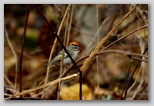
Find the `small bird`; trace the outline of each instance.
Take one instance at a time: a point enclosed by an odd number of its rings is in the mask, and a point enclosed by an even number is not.
[[[62,60],[63,57],[63,64],[68,64],[72,62],[71,60],[65,51],[64,52],[64,58],[63,56],[62,52],[63,53],[62,49],[57,55],[57,56],[54,57],[51,61],[47,63],[44,67],[45,68],[48,66],[52,65],[52,64],[61,60]],[[72,41],[68,47],[66,47],[66,48],[68,52],[74,60],[75,59],[76,59],[77,56],[80,50],[79,51],[80,47],[80,46],[77,42],[73,41],[73,43]]]

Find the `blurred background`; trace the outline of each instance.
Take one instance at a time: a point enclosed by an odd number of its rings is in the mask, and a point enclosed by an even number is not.
[[[22,89],[27,90],[42,84],[46,76],[46,70],[40,70],[48,61],[55,39],[54,33],[39,13],[38,7],[57,33],[58,32],[60,25],[65,14],[67,15],[60,31],[59,37],[66,47],[71,41],[77,41],[80,45],[80,52],[76,61],[80,61],[76,64],[81,67],[85,60],[80,60],[91,53],[97,45],[114,26],[135,6],[131,4],[83,4],[76,4],[70,5],[67,14],[66,11],[68,5],[64,4],[43,4],[36,5],[32,4],[27,24],[25,43],[23,56],[22,69]],[[125,99],[135,100],[137,99],[144,100],[148,100],[148,52],[147,50],[148,46],[148,4],[139,4],[129,17],[124,21],[122,23],[99,50],[98,55],[93,58],[88,65],[83,73],[82,80],[83,78],[83,97],[86,100],[117,100],[122,98],[123,96],[122,92],[126,91],[127,87],[127,82],[131,81],[128,88],[131,88],[127,94]],[[30,5],[22,4],[4,4],[4,26],[5,30],[4,37],[4,92],[5,92],[4,97],[8,97],[19,92],[17,86],[17,70],[22,44],[24,30],[26,23],[26,14]],[[79,77],[62,82],[60,93],[60,100],[75,100],[79,98],[78,94]],[[49,76],[48,81],[56,80],[59,76],[60,67],[56,66],[51,69]],[[52,87],[45,92],[45,99],[57,99],[54,95],[54,87]],[[28,93],[25,97],[34,97],[41,98],[41,90],[35,90],[37,91]],[[62,49],[61,45],[57,41],[56,46],[53,52],[52,58]],[[132,32],[133,33],[109,47],[107,46],[120,38]],[[70,75],[77,72],[77,68],[72,68],[70,72],[66,75]],[[133,31],[147,24],[147,26],[134,32]],[[142,92],[138,92],[139,86]],[[108,48],[103,50],[106,46]],[[139,66],[136,65],[140,62]],[[140,59],[144,60],[146,61],[141,61]],[[134,78],[131,78],[132,74]]]

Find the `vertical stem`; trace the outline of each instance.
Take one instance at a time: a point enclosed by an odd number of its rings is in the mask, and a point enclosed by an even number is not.
[[[105,35],[105,36],[99,43],[95,48],[90,54],[89,56],[85,61],[80,69],[82,71],[86,70],[84,69],[89,65],[87,65],[91,60],[95,54],[99,49],[100,47],[101,49],[101,47],[110,36],[120,25],[131,13],[135,10],[137,5],[135,5],[122,19],[108,32],[109,33]]]
[[[13,46],[9,38],[8,32],[5,28],[6,41],[7,39],[8,45],[9,45],[12,52],[14,56],[15,60],[15,83],[13,87],[16,89],[18,89],[17,86],[18,88],[18,83],[17,85],[18,79],[17,80],[18,72],[18,58]]]
[[[98,4],[96,5],[96,25],[98,26],[96,28],[97,28],[97,31],[99,29],[99,13],[98,13]],[[96,56],[96,64],[97,64],[97,77],[99,77],[99,56],[98,55]],[[99,31],[97,35],[97,45],[99,41]],[[98,93],[99,94],[99,80],[97,81]],[[98,100],[100,98],[100,95],[98,95]],[[98,78],[98,79],[100,79]]]
[[[67,54],[68,56],[71,60],[75,67],[77,68],[80,75],[80,82],[82,83],[82,72],[73,59],[63,44],[58,36],[56,31],[55,30],[47,20],[44,16],[39,8],[40,7],[37,7],[40,13],[40,14],[49,26],[52,31],[54,32],[54,36],[56,37],[60,44]],[[80,89],[80,100],[82,100],[82,89]],[[82,85],[81,83],[80,85],[81,87],[79,88],[82,88]],[[68,6],[70,6],[69,4]]]
[[[67,36],[68,30],[69,20],[70,16],[70,12],[69,11],[66,18],[68,19],[66,21],[66,25],[64,37],[64,43],[63,43],[65,47],[67,47],[66,44]],[[63,66],[64,54],[64,50],[62,50],[62,58],[60,67],[60,71],[59,78],[61,78],[63,70]],[[59,100],[60,95],[60,91],[62,84],[61,80],[58,85],[57,91],[58,89],[57,94],[57,100]]]
[[[19,72],[18,76],[19,88],[19,92],[22,92],[22,65],[23,55],[25,43],[26,31],[28,22],[29,12],[30,14],[31,5],[29,5],[28,10],[26,14],[26,22],[25,20],[26,26],[25,24],[24,30],[22,42],[22,46],[19,60],[19,71],[17,72]],[[22,97],[21,95],[20,97]]]
[[[68,28],[68,34],[67,37],[68,35],[66,45],[68,45],[70,40],[70,35],[72,23],[73,16],[74,10],[74,5],[72,3],[72,7],[70,13],[71,17],[70,15],[70,20]]]
[[[131,87],[129,89],[129,87],[131,84],[131,80],[133,77],[138,67],[141,63],[141,61],[138,61],[138,62],[132,74],[130,79],[129,80],[128,85],[127,83],[127,88],[125,92],[124,99],[126,99],[127,92],[127,90],[128,92]],[[144,55],[148,49],[147,47],[143,53]]]
[[[79,97],[80,95],[80,100],[82,100],[82,71],[79,71],[80,75],[80,90],[79,93],[80,91]]]
[[[72,5],[68,5],[63,17],[63,18],[59,27],[57,34],[59,37],[62,27],[63,24],[67,14],[71,6]],[[56,46],[57,42],[58,39],[56,38],[54,42],[53,46],[51,50],[48,62],[50,62],[53,54],[53,52]],[[48,82],[49,70],[50,67],[48,65],[47,70],[45,81],[45,84]],[[42,97],[43,99],[45,95],[44,96],[45,92],[45,88],[43,88],[43,92]]]

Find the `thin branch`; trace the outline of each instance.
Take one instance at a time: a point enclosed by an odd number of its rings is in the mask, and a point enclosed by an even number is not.
[[[134,98],[135,99],[139,94],[140,93],[144,91],[148,85],[147,83],[137,94]]]
[[[107,50],[103,51],[105,50],[101,50],[95,54],[93,58],[98,55],[101,55],[105,53],[109,54],[110,53],[116,53],[123,54],[128,57],[129,56],[133,56],[131,57],[135,56],[144,57],[142,56],[147,57],[149,56],[140,54],[136,53],[133,53],[121,50]],[[68,68],[68,70],[67,70],[63,73],[61,77],[64,77],[68,74],[66,73],[70,73],[69,72],[73,66],[73,64],[71,64]],[[77,64],[84,60],[85,59],[89,57],[89,55],[87,55],[83,57],[76,61]],[[141,61],[146,61],[144,60],[138,60]],[[133,59],[133,58],[132,57],[132,59]]]
[[[9,36],[7,30],[5,28],[5,33],[7,41],[9,45],[9,47],[10,47],[15,59],[15,81],[14,88],[17,89],[17,80],[18,76],[17,78],[18,68],[18,58],[13,46],[9,38]]]
[[[48,60],[46,59],[36,59],[31,53],[27,53],[25,50],[23,53],[23,56],[31,60],[35,61],[39,62],[37,61],[42,62],[46,62]],[[20,49],[15,47],[14,48],[17,53],[20,53]]]
[[[134,99],[141,90],[142,88],[142,84],[144,83],[144,79],[142,79],[140,83],[134,93],[132,97],[132,101]]]
[[[96,18],[97,30],[98,30],[99,26],[99,14],[98,9],[99,11],[98,7],[98,3],[96,6]],[[99,56],[97,54],[96,58],[97,70],[97,76],[99,79]],[[99,32],[98,32],[97,39],[97,44],[98,44],[100,40],[100,36],[99,38],[100,35],[99,34]],[[98,91],[98,95],[99,93],[99,87],[100,89],[99,83],[100,83],[98,79],[97,83]],[[98,101],[100,97],[100,96],[99,94],[98,97]]]
[[[148,60],[138,58],[132,57],[132,59],[140,61],[147,62],[148,64]]]
[[[70,8],[70,5],[68,5],[65,12],[62,20],[57,33],[57,36],[60,36],[60,33],[65,19],[68,12]],[[57,37],[54,41],[50,54],[48,62],[50,62],[53,55],[53,53],[55,49],[57,42]],[[49,71],[50,67],[48,65],[47,69],[45,81],[45,85],[48,81]],[[42,95],[42,99],[45,95],[44,96],[45,92],[45,88],[43,89],[44,93]],[[51,24],[46,20],[46,19],[45,19],[47,23]],[[56,31],[54,30],[53,30],[54,32]],[[39,10],[40,10],[40,9],[39,8]],[[42,13],[42,15],[43,15],[43,14]],[[44,18],[45,18],[45,17],[44,16]],[[53,28],[52,27],[52,29],[53,29]]]
[[[85,69],[88,65],[87,65],[91,60],[95,54],[105,42],[110,36],[118,27],[131,13],[135,10],[136,6],[136,4],[123,18],[119,21],[107,35],[101,40],[94,50],[95,51],[90,52],[92,53],[90,54],[88,59],[86,59],[86,60],[82,66],[81,69],[83,72]]]
[[[140,62],[139,60],[130,78],[126,86],[127,86],[125,91],[124,98],[125,101],[127,94],[127,92],[131,83],[131,79],[132,79],[140,63]]]
[[[148,24],[144,18],[142,14],[143,12],[142,11],[144,10],[139,10],[141,9],[137,6],[136,10],[138,11],[143,21],[147,26]],[[138,17],[139,19],[141,18],[139,17]],[[138,14],[137,13],[137,15],[138,15]]]
[[[95,53],[95,57],[97,55],[100,55],[106,53],[118,53],[126,55],[128,57],[127,55],[132,56],[130,55],[137,56],[147,56],[145,55],[134,53],[129,52],[120,50],[106,50],[104,51],[100,51],[96,54]],[[61,77],[65,77],[67,74],[67,72],[68,74],[70,70],[71,71],[72,66],[73,68],[73,64],[72,64],[67,68],[69,69],[64,72],[63,73],[61,76]],[[79,62],[84,60],[84,59],[88,58],[88,55],[84,57],[77,61],[75,62],[78,63],[79,63]],[[70,76],[69,74],[68,78]],[[57,80],[58,80],[58,79],[57,78]]]
[[[134,70],[128,83],[126,89],[124,97],[125,100],[126,98],[127,92],[127,90],[128,92],[131,87],[129,89],[129,87],[131,84],[131,80],[133,77],[137,69],[141,62],[142,61],[138,61],[138,62]],[[143,53],[144,55],[145,53],[148,49],[147,47]]]
[[[109,48],[115,44],[116,43],[131,35],[138,31],[147,27],[147,25],[144,25],[140,27],[124,35],[122,35],[122,37],[111,43],[102,49],[105,50]],[[78,29],[74,28],[72,29],[82,34],[83,35],[84,35],[90,40],[94,43],[96,44],[97,43],[95,39],[94,39],[82,32],[78,31]],[[109,18],[106,19],[109,20]],[[102,22],[105,23],[107,22]],[[103,23],[102,25],[104,25]]]
[[[91,41],[96,44],[97,44],[97,42],[94,38],[89,35],[88,36],[85,32],[81,31],[78,29],[74,27],[72,27],[73,31],[75,31],[82,35],[87,39]],[[102,27],[101,26],[101,28],[102,28]],[[97,29],[97,31],[98,31],[98,30]],[[97,33],[97,32],[96,31],[96,33]],[[95,38],[95,35],[94,36]]]
[[[106,53],[118,53],[126,55],[127,57],[129,56],[135,56],[144,57],[148,57],[149,56],[140,54],[136,53],[133,53],[121,50],[116,50],[118,49],[114,50],[104,50],[106,51],[102,50],[100,51],[95,54],[93,58],[98,55],[100,55]],[[78,63],[89,57],[89,55],[87,55],[83,57],[76,61],[78,62],[75,63]],[[149,61],[145,60],[139,58],[139,61],[143,61],[147,62]],[[134,59],[133,57],[131,58]],[[137,59],[136,57],[135,59]]]
[[[66,18],[67,18],[66,22],[66,26],[64,36],[64,43],[63,43],[65,47],[67,47],[66,44],[67,36],[68,30],[67,32],[68,28],[70,15],[70,11],[69,11]],[[63,64],[64,54],[64,50],[62,50],[62,59],[60,65],[60,70],[59,77],[60,79],[63,71]],[[59,100],[60,96],[60,91],[62,82],[59,82],[58,86],[57,84],[57,91],[56,89],[57,96],[57,100]]]
[[[77,69],[80,74],[80,82],[82,82],[82,72],[73,59],[65,47],[60,39],[57,35],[57,32],[55,30],[45,17],[42,13],[39,7],[37,7],[40,13],[40,14],[46,22],[51,30],[54,32],[54,36],[56,37],[60,44],[67,54],[68,56],[71,60],[74,65]],[[82,85],[80,85],[80,89],[81,87],[80,92],[80,100],[82,100]],[[69,6],[70,6],[70,5],[69,4]]]
[[[147,27],[147,25],[143,25],[145,26],[142,26],[128,33],[117,40],[113,42],[107,46],[102,50],[104,50],[108,49],[110,47],[121,40],[122,40],[127,37],[140,30],[146,27]]]
[[[9,85],[14,88],[15,88],[13,85],[13,84],[6,75],[4,72],[4,78]]]
[[[125,90],[129,83],[130,78],[129,80],[129,74],[133,60],[131,58],[130,61],[128,68],[127,73],[125,80],[123,84],[123,88],[121,94],[121,100],[122,100],[126,98],[126,94]],[[124,94],[124,98],[123,96]]]
[[[19,72],[18,70],[19,74],[18,76],[19,86],[19,91],[22,92],[22,65],[23,55],[25,42],[26,32],[28,23],[28,19],[31,8],[31,5],[29,5],[26,15],[26,17],[25,24],[26,22],[24,29],[23,37],[22,42],[22,46],[20,54],[19,63]],[[21,97],[22,99],[22,96]]]
[[[90,47],[94,44],[93,43],[97,44],[97,40],[95,40],[95,38],[102,29],[105,24],[107,24],[107,22],[112,18],[108,17],[101,23],[101,24],[98,29],[94,36],[92,37],[89,36],[85,34],[81,33],[82,34],[86,36],[86,38],[87,38],[91,41],[86,48],[82,54],[82,56],[86,54],[89,48]],[[79,31],[78,30],[78,32],[79,32]]]
[[[74,10],[74,4],[72,4],[71,12],[70,15],[71,15],[69,24],[68,29],[68,36],[67,34],[68,38],[67,36],[66,46],[70,45],[69,44],[70,39],[70,35],[72,23]]]
[[[96,54],[105,53],[118,53],[123,54],[127,56],[133,56],[130,58],[143,61],[148,62],[148,60],[144,60],[140,58],[134,58],[138,56],[139,57],[144,57],[148,58],[148,56],[146,55],[141,54],[137,53],[133,53],[121,50],[115,49],[116,50],[112,50],[108,49],[110,50],[104,50],[106,51],[102,50],[100,51]]]
[[[26,90],[22,92],[16,94],[8,98],[4,98],[7,99],[8,99],[19,96],[30,93],[31,92],[41,89],[48,86],[52,86],[60,82],[61,81],[67,80],[78,76],[78,74],[74,74],[70,75],[66,77],[57,79],[53,81],[47,83],[33,88],[28,90]]]

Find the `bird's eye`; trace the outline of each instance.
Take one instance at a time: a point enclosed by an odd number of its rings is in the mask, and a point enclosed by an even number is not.
[[[78,50],[80,48],[77,46],[72,47],[76,50]]]

